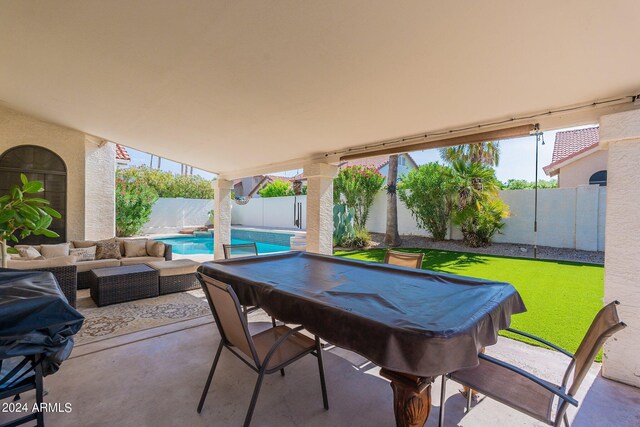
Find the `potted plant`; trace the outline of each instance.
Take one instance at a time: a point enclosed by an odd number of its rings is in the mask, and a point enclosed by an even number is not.
[[[50,201],[35,197],[27,197],[27,195],[40,193],[45,190],[41,181],[29,181],[25,175],[21,174],[22,186],[15,185],[11,187],[8,194],[0,197],[0,255],[3,269],[7,267],[8,253],[19,253],[14,248],[7,246],[9,241],[16,243],[30,235],[43,235],[50,238],[60,237],[57,233],[48,229],[52,222],[53,218],[61,218],[60,213],[48,206]]]

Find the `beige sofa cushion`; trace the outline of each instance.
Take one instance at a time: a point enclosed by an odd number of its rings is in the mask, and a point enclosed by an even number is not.
[[[162,261],[165,259],[161,257],[142,256],[144,257],[126,257],[121,259],[120,261],[123,266],[127,265],[144,264],[157,261]]]
[[[32,270],[30,269],[49,268],[63,266],[74,265],[76,262],[76,256],[66,256],[64,257],[57,257],[48,259],[40,260],[8,260],[8,268],[19,269],[23,270],[25,269]]]
[[[147,241],[146,239],[137,239],[135,240],[127,240],[124,242],[125,248],[125,255],[127,258],[132,257],[143,257],[148,256],[146,249],[146,245]]]
[[[97,241],[92,241],[86,240],[88,241],[71,241],[71,244],[73,248],[86,248],[94,246],[96,246]]]
[[[69,256],[70,248],[69,243],[61,243],[59,244],[45,244],[41,245],[40,253],[47,259],[61,257]]]
[[[149,256],[158,257],[164,257],[165,249],[165,244],[162,242],[149,239],[146,243],[146,251]]]
[[[176,260],[151,262],[147,263],[148,266],[158,271],[160,276],[163,277],[190,274],[195,274],[200,263],[194,261],[189,259],[178,259]]]
[[[83,261],[77,262],[77,266],[78,272],[86,272],[93,269],[113,267],[120,267],[120,260],[114,259],[105,259],[103,260]]]

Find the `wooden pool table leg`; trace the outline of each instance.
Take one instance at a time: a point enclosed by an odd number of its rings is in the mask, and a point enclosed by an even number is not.
[[[431,408],[431,386],[433,381],[433,377],[418,377],[391,371],[385,369],[381,369],[380,374],[391,381],[394,397],[394,410],[397,427],[423,427],[427,421]]]

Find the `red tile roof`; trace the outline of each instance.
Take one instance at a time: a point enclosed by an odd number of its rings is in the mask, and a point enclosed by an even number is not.
[[[378,171],[383,167],[388,164],[389,160],[389,155],[383,155],[381,156],[377,156],[350,160],[340,163],[339,166],[341,168],[356,166],[364,166],[375,167]],[[409,153],[404,153],[405,157],[406,156],[415,164],[415,160],[411,157]]]
[[[561,163],[598,146],[599,142],[599,127],[587,128],[567,131],[557,132],[555,138],[554,149],[551,163],[543,168],[545,173],[549,174],[555,171],[556,167]]]
[[[116,144],[116,159],[119,160],[129,161],[132,159],[131,158],[128,152],[125,147],[119,144]]]

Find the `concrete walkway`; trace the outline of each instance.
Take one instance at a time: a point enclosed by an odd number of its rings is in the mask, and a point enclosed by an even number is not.
[[[224,351],[202,414],[197,414],[196,407],[219,340],[215,325],[201,321],[158,328],[79,347],[58,373],[45,379],[45,387],[49,393],[45,401],[52,403],[71,403],[71,413],[48,413],[45,418],[47,426],[109,427],[114,426],[241,426],[249,402],[256,375],[228,352]],[[378,376],[378,369],[358,355],[328,345],[324,357],[330,404],[330,411],[323,410],[316,362],[314,357],[306,357],[287,368],[286,376],[272,375],[265,380],[253,419],[253,426],[394,426],[391,389],[387,381]],[[604,379],[599,374],[599,365],[594,365],[579,397],[580,409],[571,408],[569,414],[574,426],[638,426],[640,422],[640,390]],[[449,381],[446,425],[481,426],[538,426],[542,424],[494,401],[482,400],[466,417],[463,412],[464,400],[457,392],[457,385]],[[560,378],[562,371],[557,362],[563,363],[565,358],[546,350],[502,338],[497,345],[490,348],[489,353],[513,362],[553,380]],[[433,387],[433,407],[427,426],[437,426],[440,384],[438,380]],[[266,322],[252,323],[252,329],[263,328]],[[24,395],[23,402],[32,402],[32,396]],[[0,413],[0,422],[7,420],[7,414]]]

